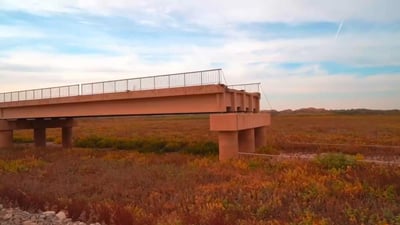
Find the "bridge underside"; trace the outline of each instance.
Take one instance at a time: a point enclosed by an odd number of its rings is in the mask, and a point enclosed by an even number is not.
[[[259,103],[260,93],[252,93],[228,88],[224,85],[204,85],[198,86],[138,91],[132,91],[104,94],[88,95],[1,103],[0,107],[0,148],[12,147],[13,141],[13,131],[19,129],[33,129],[35,146],[43,148],[46,144],[46,128],[62,128],[62,146],[69,149],[72,145],[72,128],[74,124],[73,118],[82,117],[90,117],[140,115],[204,113],[210,113],[210,129],[219,132],[219,140],[220,160],[224,160],[237,157],[239,151],[253,152],[255,148],[265,144],[265,128],[270,122],[269,114],[259,113],[260,107]]]

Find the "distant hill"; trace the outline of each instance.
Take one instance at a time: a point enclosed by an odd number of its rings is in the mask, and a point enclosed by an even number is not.
[[[333,114],[354,115],[373,115],[377,114],[382,115],[400,115],[400,110],[396,109],[390,110],[385,110],[363,109],[364,108],[356,109],[348,109],[332,110],[328,110],[323,108],[319,108],[309,107],[307,108],[303,108],[294,110],[290,109],[282,110],[281,111],[275,110],[267,110],[273,115],[287,115],[296,114],[300,115],[313,114]]]
[[[331,110],[331,112],[333,112],[337,114],[348,114],[350,115],[355,114],[359,115],[360,114],[366,114],[364,115],[373,114],[390,115],[395,115],[400,114],[400,110],[395,109],[391,110],[382,110],[364,109],[345,109],[343,110]]]

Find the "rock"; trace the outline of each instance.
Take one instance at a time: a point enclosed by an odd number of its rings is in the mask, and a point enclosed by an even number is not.
[[[65,212],[61,211],[59,211],[56,215],[57,218],[62,221],[66,219],[66,215]]]
[[[12,213],[8,213],[10,212],[6,213],[3,217],[4,220],[8,220],[12,218]]]
[[[55,212],[53,211],[46,211],[42,213],[44,215],[48,217],[51,216],[55,215]]]
[[[0,225],[86,225],[86,223],[78,221],[72,222],[72,218],[67,218],[67,212],[63,211],[60,211],[57,213],[53,211],[49,211],[36,213],[27,212],[22,210],[18,208],[0,208]],[[99,223],[91,223],[94,225],[102,225]]]
[[[27,221],[25,221],[21,224],[24,225],[36,225],[38,224],[29,220]]]

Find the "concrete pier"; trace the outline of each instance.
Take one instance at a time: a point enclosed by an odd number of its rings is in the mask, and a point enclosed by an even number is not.
[[[255,140],[254,129],[248,129],[244,130],[240,130],[239,133],[239,148],[240,152],[247,152],[251,153],[255,152]]]
[[[72,148],[72,127],[62,127],[62,144],[63,148]]]
[[[255,147],[256,149],[266,145],[266,130],[267,130],[265,126],[261,127],[258,127],[254,129],[255,133]]]
[[[0,148],[9,148],[13,147],[13,131],[11,130],[0,130]]]
[[[73,118],[57,118],[59,119],[43,120],[45,119],[29,120],[23,120],[25,119],[17,120],[0,120],[0,148],[9,148],[13,146],[13,130],[29,129],[33,129],[33,135],[34,143],[35,147],[40,148],[46,147],[46,128],[61,128],[62,136],[62,146],[65,148],[72,148],[72,128],[75,124]]]
[[[39,128],[35,128],[34,131],[34,139],[35,147],[39,148],[43,148],[46,147],[46,129],[43,127]]]
[[[227,113],[225,114],[214,114],[210,115],[210,130],[218,132],[219,142],[219,157],[220,161],[224,161],[238,157],[238,152],[255,152],[255,148],[263,146],[265,143],[265,132],[266,128],[270,123],[270,113]]]

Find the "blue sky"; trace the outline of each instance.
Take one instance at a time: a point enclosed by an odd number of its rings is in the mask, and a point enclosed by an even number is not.
[[[222,67],[228,83],[260,82],[274,109],[321,107],[333,109],[350,108],[400,109],[400,15],[397,11],[400,7],[400,2],[396,0],[355,0],[351,1],[291,0],[203,1],[119,0],[107,1],[69,0],[47,1],[28,0],[24,1],[0,0],[0,92],[142,76]],[[270,108],[263,99],[263,108]]]

